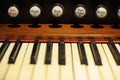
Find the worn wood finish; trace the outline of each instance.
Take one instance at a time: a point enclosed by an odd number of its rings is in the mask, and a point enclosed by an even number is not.
[[[119,39],[120,37],[120,29],[117,29],[111,28],[111,25],[104,25],[103,24],[104,28],[91,28],[91,25],[93,24],[83,24],[84,27],[82,28],[70,28],[71,24],[60,24],[63,26],[60,28],[50,28],[49,25],[51,24],[41,24],[41,27],[39,28],[30,28],[27,26],[31,24],[18,24],[21,26],[18,28],[9,28],[8,25],[10,24],[0,24],[0,39],[6,39],[4,38],[15,39],[19,39],[17,38],[24,39],[36,39],[34,38],[43,39],[47,39],[47,40],[51,39],[55,40],[66,39],[72,40],[85,39]]]

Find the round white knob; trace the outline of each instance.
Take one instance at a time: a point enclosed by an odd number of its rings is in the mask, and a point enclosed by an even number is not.
[[[83,18],[86,14],[86,10],[83,6],[79,6],[75,8],[75,16],[78,18]]]
[[[41,13],[41,11],[40,7],[39,7],[35,5],[31,7],[29,12],[32,17],[38,17]]]
[[[63,7],[59,5],[55,5],[52,9],[52,14],[54,17],[58,17],[62,16],[64,11]]]
[[[119,7],[117,14],[120,19],[120,9]]]
[[[10,8],[9,6],[8,12],[9,16],[13,17],[17,17],[19,13],[19,11],[17,7],[15,6],[11,6]]]
[[[105,18],[107,15],[107,11],[105,7],[99,7],[98,9],[97,7],[96,14],[98,18]]]

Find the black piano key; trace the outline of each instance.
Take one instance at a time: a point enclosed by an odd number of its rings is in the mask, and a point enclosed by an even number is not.
[[[59,64],[61,65],[65,65],[65,45],[64,41],[60,41],[59,46]]]
[[[80,59],[81,64],[85,64],[88,65],[86,54],[83,43],[84,42],[80,41],[78,43],[78,47]]]
[[[116,65],[120,65],[120,54],[115,45],[113,42],[114,41],[109,41],[108,44],[108,46],[114,58],[116,63],[118,64]]]
[[[96,45],[96,42],[92,41],[90,45],[94,59],[96,65],[102,65],[102,63],[100,55],[98,49]]]
[[[45,59],[45,64],[51,64],[52,52],[52,42],[50,41],[48,41],[47,44],[46,54]]]
[[[9,41],[6,39],[3,43],[0,49],[0,63],[2,59],[9,45]]]
[[[8,63],[11,64],[15,63],[15,61],[19,52],[22,42],[21,44],[20,40],[17,40],[15,43],[15,44],[9,57]]]
[[[39,50],[40,45],[39,40],[35,40],[34,43],[33,50],[32,51],[30,63],[32,64],[36,64],[38,56]]]

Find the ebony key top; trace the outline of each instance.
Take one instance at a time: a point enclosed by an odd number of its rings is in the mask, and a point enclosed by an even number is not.
[[[34,44],[31,57],[30,63],[32,64],[36,64],[38,56],[39,50],[40,45],[39,40],[35,40],[34,43]]]
[[[81,64],[86,64],[87,66],[88,62],[87,61],[85,49],[82,41],[79,41],[78,44],[78,48],[80,59]]]
[[[22,44],[20,40],[16,40],[15,44],[9,57],[8,63],[12,64],[16,62],[15,61],[19,52],[21,45]]]
[[[0,49],[0,63],[2,59],[9,45],[9,41],[6,39],[3,43]]]
[[[120,54],[115,45],[113,42],[114,41],[108,41],[108,46],[114,58],[116,63],[118,64],[116,65],[120,65]]]
[[[101,57],[100,56],[98,49],[96,45],[96,42],[92,41],[91,41],[90,45],[94,59],[96,65],[102,65]]]
[[[52,43],[53,42],[49,41],[47,42],[47,46],[45,58],[45,64],[51,64],[52,52]]]
[[[61,40],[59,44],[59,64],[61,65],[65,65],[65,61],[66,63],[65,58],[65,44],[63,40]]]

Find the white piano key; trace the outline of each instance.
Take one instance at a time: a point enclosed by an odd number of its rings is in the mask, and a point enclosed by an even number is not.
[[[0,42],[0,49],[3,43]]]
[[[120,54],[120,45],[119,44],[115,44],[116,47]]]
[[[120,75],[119,77],[120,73],[120,66],[117,65],[115,61],[109,48],[107,44],[102,44],[102,46],[105,52],[107,58],[112,69],[113,74],[114,72],[115,78],[114,80],[120,80]]]
[[[72,50],[73,62],[73,66],[74,70],[75,80],[88,80],[87,68],[85,64],[81,64],[78,50],[77,43],[72,43]]]
[[[72,64],[72,58],[71,47],[70,43],[65,43],[65,57],[66,61],[65,65],[60,65],[60,80],[74,80],[73,69],[73,65],[72,67],[73,62]]]
[[[0,80],[4,80],[8,69],[9,67],[8,61],[9,57],[10,54],[13,48],[15,43],[10,43],[10,44],[2,60],[0,64]]]
[[[47,67],[47,74],[46,75],[47,79],[45,80],[59,80],[59,70],[58,57],[58,43],[53,43],[52,53],[52,57],[51,64],[48,64]]]
[[[98,66],[96,65],[95,64],[92,54],[90,47],[91,46],[87,43],[84,44],[85,48],[86,54],[88,60],[88,64],[87,68],[88,72],[88,76],[89,80],[102,80],[101,74],[100,74]]]
[[[102,76],[102,80],[114,80],[115,78],[111,68],[109,64],[106,56],[101,44],[97,44],[98,50],[100,54],[102,62],[102,66],[99,66],[100,71]]]
[[[36,65],[34,66],[34,70],[32,80],[38,80],[38,79],[42,80],[46,80],[46,64],[44,64],[45,60],[46,44],[47,43],[41,43],[39,52],[38,57],[38,59]]]
[[[34,43],[29,43],[28,46],[24,60],[21,68],[20,73],[18,78],[20,78],[17,80],[31,80],[32,73],[33,67],[35,65],[30,64],[30,59],[32,51],[32,50]]]
[[[20,69],[22,65],[24,58],[28,45],[28,43],[23,43],[21,47],[16,60],[14,64],[10,64],[9,67],[7,74],[5,78],[5,80],[19,80],[17,79],[19,75]]]

